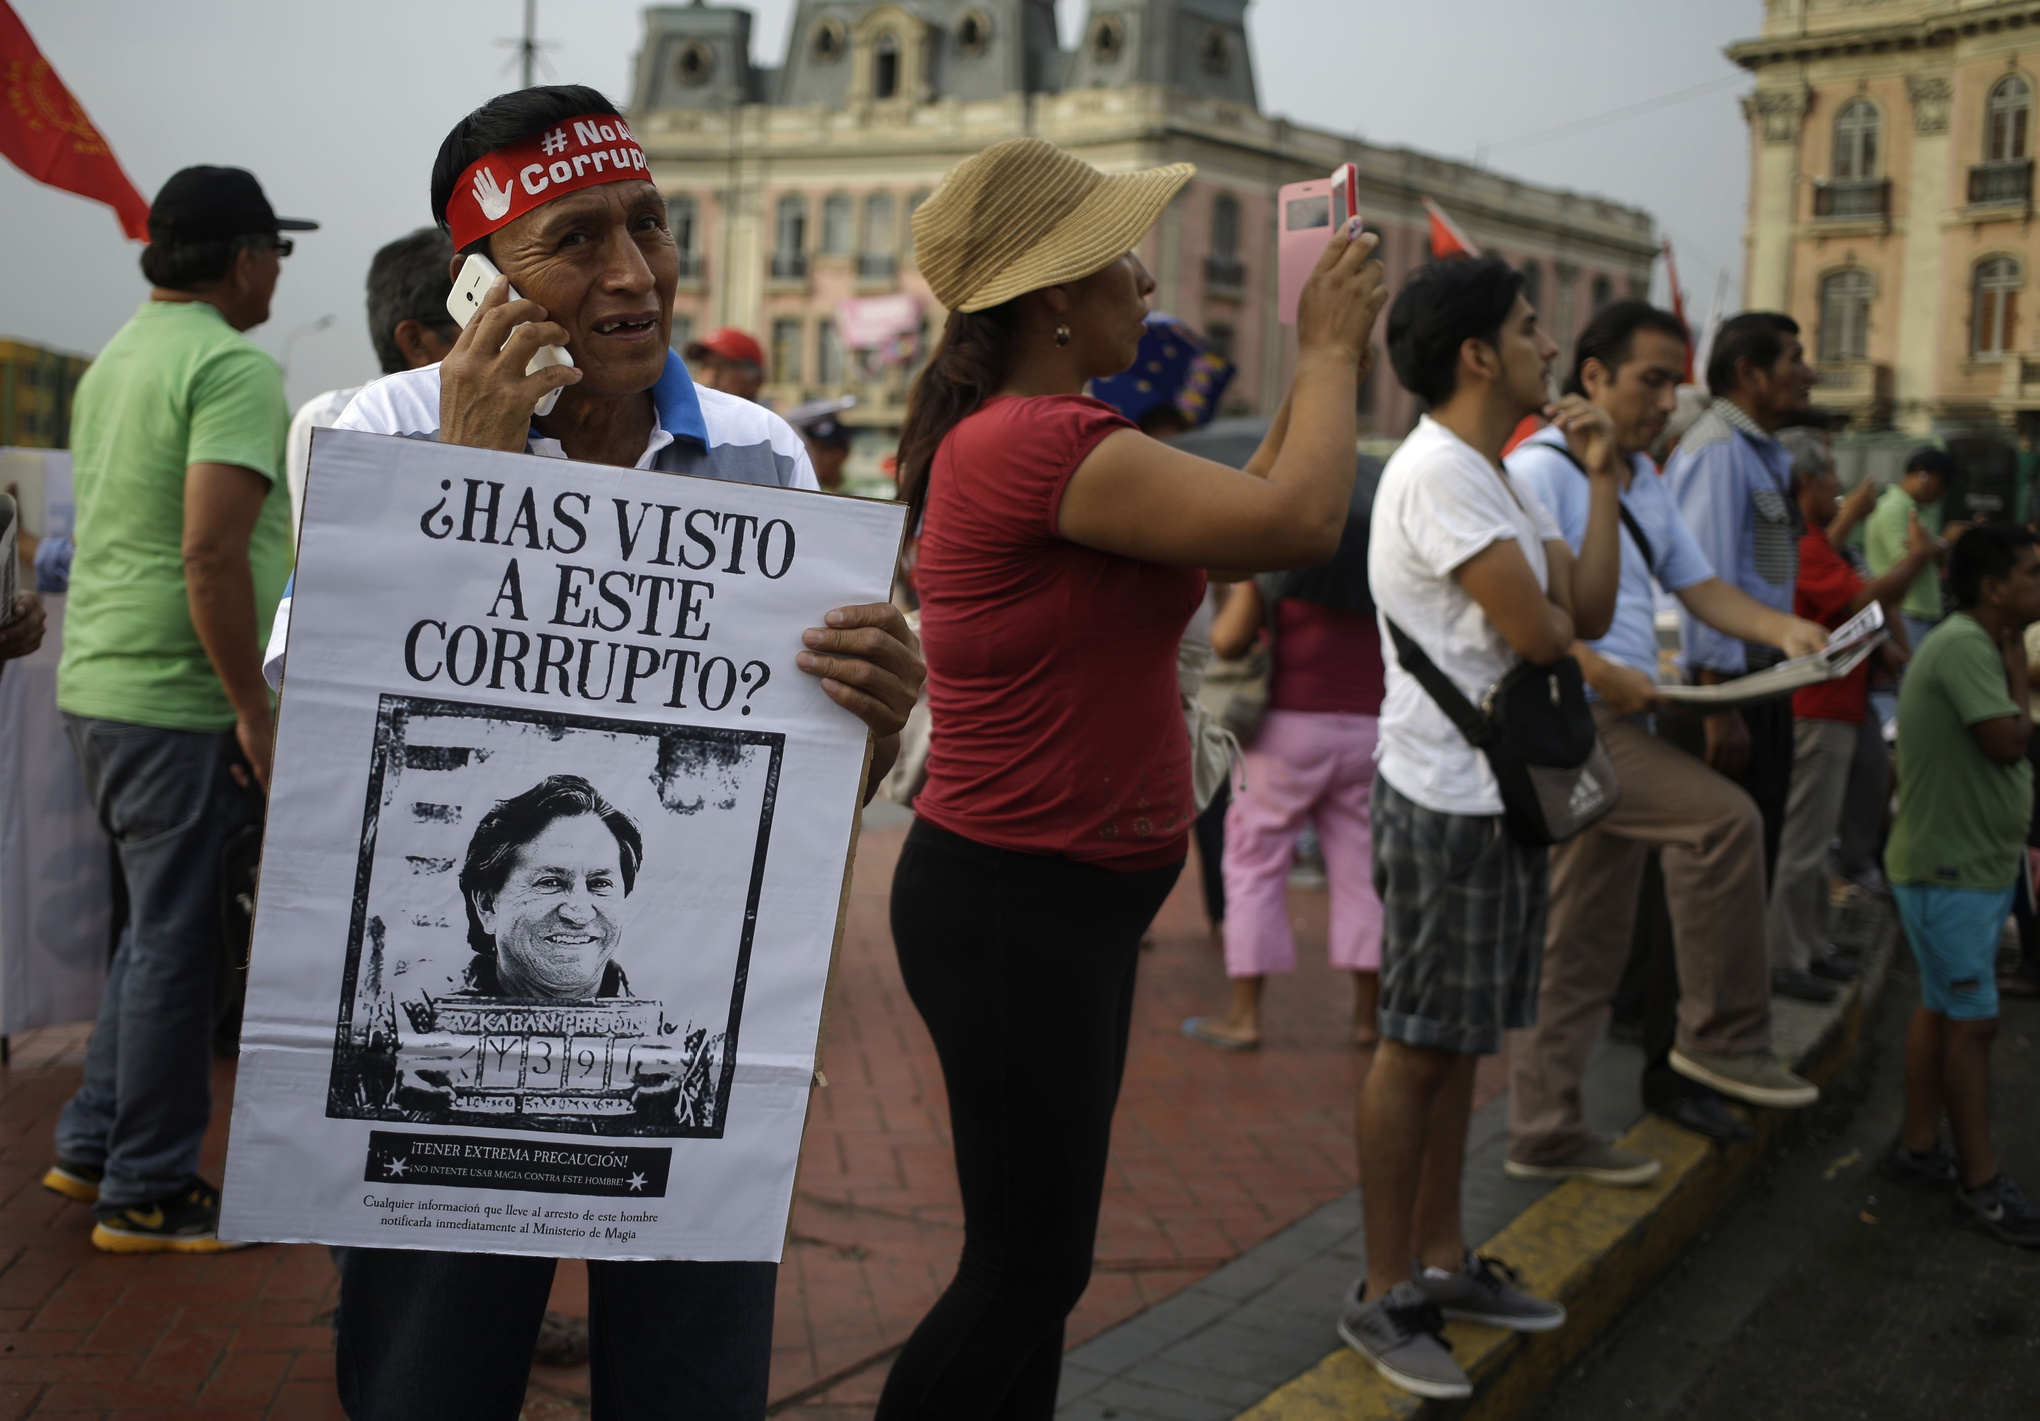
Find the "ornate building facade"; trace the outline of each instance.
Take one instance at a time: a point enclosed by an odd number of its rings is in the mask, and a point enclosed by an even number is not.
[[[1154,307],[1185,319],[1238,363],[1229,412],[1273,411],[1294,352],[1294,336],[1277,323],[1274,198],[1280,184],[1325,176],[1341,161],[1358,164],[1362,215],[1381,233],[1392,277],[1426,257],[1425,195],[1442,204],[1476,242],[1525,268],[1537,301],[1563,338],[1613,296],[1646,291],[1656,248],[1651,217],[1631,207],[1523,183],[1463,164],[1296,125],[1261,113],[1244,20],[1247,0],[1091,0],[1078,50],[1060,48],[1053,0],[798,0],[780,68],[752,65],[748,10],[698,5],[648,8],[632,103],[633,125],[664,191],[685,262],[674,337],[727,323],[758,333],[771,359],[767,392],[777,405],[846,392],[860,397],[850,421],[883,429],[897,424],[913,361],[889,367],[844,343],[843,304],[861,297],[904,296],[926,341],[939,334],[943,313],[914,268],[908,218],[952,164],[1002,138],[1036,134],[1111,172],[1189,160],[1199,171],[1140,249],[1159,283]],[[1374,433],[1401,434],[1416,411],[1381,359],[1362,396],[1363,424]]]
[[[2034,224],[2035,105],[2040,96],[2040,4],[1993,0],[1769,0],[1763,36],[1731,47],[1729,57],[1756,75],[1756,91],[1744,101],[1752,148],[1745,305],[1789,311],[1802,324],[1820,376],[1816,402],[1851,414],[1859,425],[1952,436],[2012,426],[2029,435],[2040,427],[2040,327],[2029,291],[2040,252]]]

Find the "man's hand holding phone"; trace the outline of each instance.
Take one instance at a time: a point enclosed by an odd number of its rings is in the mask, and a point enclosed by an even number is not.
[[[565,328],[548,320],[545,308],[529,298],[511,299],[509,279],[497,276],[441,366],[441,442],[516,452],[524,450],[535,407],[554,392],[581,380],[583,371],[571,365],[546,365],[527,375],[526,371],[542,347],[565,345],[570,335]]]

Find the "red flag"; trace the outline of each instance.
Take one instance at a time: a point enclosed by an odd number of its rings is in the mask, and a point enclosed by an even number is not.
[[[1686,323],[1690,332],[1690,324],[1687,319],[1677,274],[1671,239],[1667,236],[1661,240],[1666,263],[1672,310],[1682,323]],[[1694,355],[1693,345],[1690,338],[1687,347],[1684,374],[1684,384],[1695,384]]]
[[[0,153],[33,179],[112,206],[128,238],[147,241],[148,205],[121,168],[110,147],[48,63],[7,1],[0,0]]]
[[[1480,250],[1430,198],[1424,197],[1422,201],[1429,218],[1431,256],[1434,260],[1454,256],[1480,257]]]

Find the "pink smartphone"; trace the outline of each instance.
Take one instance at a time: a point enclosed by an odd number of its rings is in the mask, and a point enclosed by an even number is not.
[[[1357,166],[1350,163],[1340,165],[1327,179],[1283,185],[1278,192],[1278,314],[1283,325],[1295,325],[1302,290],[1331,237],[1348,220],[1357,215]]]

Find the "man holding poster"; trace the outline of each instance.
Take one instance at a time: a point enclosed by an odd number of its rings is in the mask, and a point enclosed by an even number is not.
[[[641,152],[613,105],[590,88],[563,85],[501,95],[454,126],[433,168],[432,202],[461,262],[485,254],[503,273],[443,364],[372,383],[313,448],[298,585],[271,638],[272,674],[294,621],[224,1221],[238,1235],[344,1243],[336,1381],[353,1418],[516,1417],[556,1256],[588,1257],[595,1416],[757,1417],[767,1400],[774,1285],[866,742],[875,786],[925,675],[914,636],[885,597],[903,518],[899,507],[789,494],[817,486],[799,435],[764,408],[697,386],[668,344],[678,257]],[[868,596],[808,627],[826,588]],[[574,364],[527,367],[542,346],[564,346]],[[633,470],[721,480],[720,489]],[[780,676],[781,659],[819,680]]]

